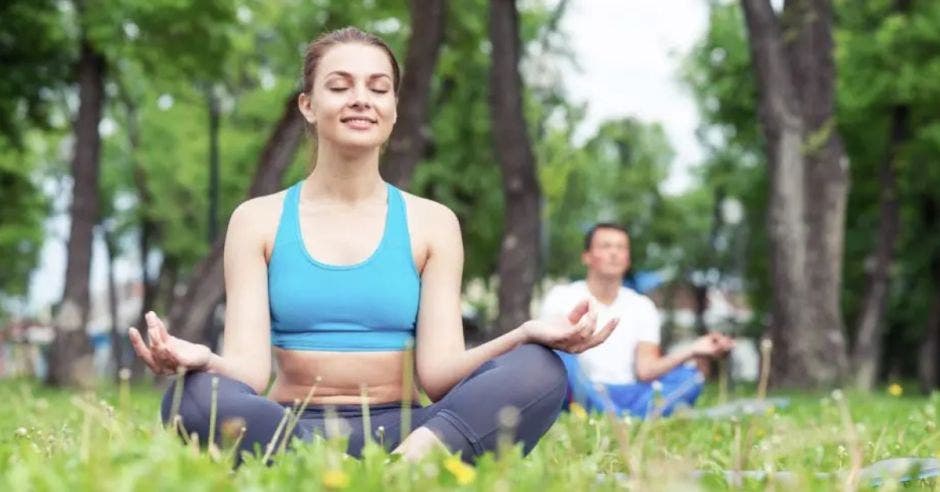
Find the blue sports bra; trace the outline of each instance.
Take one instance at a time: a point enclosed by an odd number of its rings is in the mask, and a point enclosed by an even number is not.
[[[302,181],[288,188],[268,268],[268,281],[272,345],[286,349],[322,351],[402,351],[414,338],[419,299],[420,277],[414,265],[403,197],[397,188],[387,183],[387,210],[384,231],[377,249],[370,257],[354,265],[332,265],[319,262],[310,255],[303,242],[299,219],[299,200]]]

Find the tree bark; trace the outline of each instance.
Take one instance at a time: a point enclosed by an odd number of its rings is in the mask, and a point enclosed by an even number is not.
[[[205,258],[197,264],[183,294],[172,302],[168,316],[169,328],[178,336],[191,341],[212,345],[210,334],[206,332],[207,320],[224,296],[223,261],[224,229],[213,243],[212,248]],[[246,199],[275,192],[280,186],[285,171],[290,164],[304,136],[306,123],[297,107],[297,93],[290,96],[286,102],[282,115],[265,145],[259,159]]]
[[[125,131],[127,136],[133,180],[138,199],[138,215],[140,223],[138,246],[140,253],[141,289],[141,308],[134,325],[140,329],[146,326],[144,315],[146,311],[154,307],[158,290],[157,280],[161,275],[153,276],[149,275],[148,264],[151,240],[157,232],[157,226],[149,214],[153,200],[148,188],[146,171],[136,156],[140,147],[140,137],[137,106],[128,88],[118,75],[115,79],[118,85],[118,94],[125,112]],[[116,356],[117,369],[130,368],[133,379],[138,379],[148,373],[146,366],[141,358],[132,355],[129,350],[123,350]]]
[[[759,89],[759,116],[766,141],[770,181],[768,212],[768,234],[771,252],[772,296],[772,316],[771,335],[775,345],[772,373],[774,384],[803,387],[828,386],[836,383],[846,374],[847,358],[840,303],[841,273],[846,195],[848,186],[847,161],[834,121],[834,90],[835,72],[832,56],[832,13],[826,0],[787,0],[781,22],[767,0],[742,0],[749,37],[749,44]]]
[[[82,39],[78,64],[79,110],[73,127],[75,140],[71,169],[73,179],[70,232],[68,243],[64,293],[55,321],[56,336],[50,348],[47,383],[59,386],[88,384],[93,378],[92,349],[86,332],[90,303],[89,280],[94,225],[98,222],[99,206],[98,183],[100,148],[101,143],[98,128],[104,102],[104,81],[106,61],[86,39]]]
[[[399,97],[398,118],[383,158],[383,174],[387,181],[402,189],[407,189],[410,184],[414,169],[427,150],[430,134],[428,111],[432,79],[443,40],[446,15],[446,2],[442,0],[411,0],[409,5],[412,19],[411,34],[408,45]]]
[[[168,312],[175,298],[181,269],[179,259],[173,256],[168,255],[164,255],[159,267],[157,274],[154,278],[154,287],[153,300],[151,306],[156,310],[163,312]],[[142,307],[142,315],[151,308],[146,305]],[[146,327],[145,321],[142,317],[140,327]]]
[[[848,183],[848,160],[835,121],[835,94],[836,72],[833,58],[832,11],[829,0],[787,0],[784,13],[788,29],[798,33],[788,47],[789,61],[799,97],[805,128],[803,147],[805,156],[804,189],[806,205],[804,211],[808,232],[806,239],[807,312],[809,328],[816,332],[814,360],[824,362],[816,365],[815,384],[836,385],[848,372],[848,358],[841,304],[843,251]]]
[[[220,118],[221,114],[218,96],[214,87],[209,86],[206,93],[208,113],[209,147],[209,180],[207,189],[209,206],[207,222],[208,240],[210,245],[218,238],[218,213],[219,191],[219,168],[220,164],[219,145]]]
[[[929,392],[938,387],[940,383],[940,340],[940,251],[934,249],[929,264],[929,269],[933,287],[935,291],[928,316],[924,337],[920,350],[918,362],[918,376],[920,388],[925,393]],[[927,230],[935,230],[937,225],[940,221],[940,201],[934,195],[922,195],[920,208],[923,227]]]
[[[918,377],[920,389],[923,393],[927,394],[940,386],[940,367],[937,362],[940,358],[940,290],[938,290],[932,302],[926,328],[924,339],[921,345],[918,362]]]
[[[518,326],[529,318],[532,291],[540,269],[540,190],[535,171],[535,159],[530,143],[523,111],[522,81],[518,69],[521,53],[518,12],[514,0],[490,0],[489,35],[492,47],[492,66],[490,72],[490,110],[495,151],[502,173],[505,223],[498,267],[499,280],[499,313],[496,322],[498,333],[504,333]]]
[[[852,357],[852,362],[856,386],[864,390],[870,390],[876,381],[880,367],[885,316],[890,283],[890,272],[894,259],[900,227],[900,211],[897,182],[897,161],[900,148],[909,138],[909,107],[905,105],[898,105],[893,108],[891,126],[887,152],[880,169],[879,226],[875,241],[873,256],[874,264],[868,278],[864,297],[856,331],[856,337]]]
[[[107,254],[107,274],[109,316],[111,323],[110,331],[111,358],[113,362],[113,375],[115,380],[117,380],[117,371],[126,363],[122,360],[123,348],[122,338],[118,332],[119,320],[118,295],[114,268],[117,252],[117,243],[113,233],[105,225],[100,226]]]

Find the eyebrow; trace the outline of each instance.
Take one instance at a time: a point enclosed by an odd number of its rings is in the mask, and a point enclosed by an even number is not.
[[[351,73],[344,71],[334,71],[329,73],[324,77],[328,77],[333,75],[337,75],[348,78],[353,78],[353,75]],[[383,77],[390,79],[392,78],[389,75],[384,73],[372,73],[367,79],[372,80]]]

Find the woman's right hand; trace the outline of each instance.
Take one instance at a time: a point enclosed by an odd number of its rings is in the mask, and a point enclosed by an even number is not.
[[[148,326],[147,332],[149,344],[145,342],[139,331],[132,326],[129,330],[129,337],[132,345],[138,356],[142,358],[149,368],[157,375],[169,375],[174,374],[181,368],[185,370],[202,370],[207,368],[212,353],[207,346],[190,342],[173,336],[169,334],[163,322],[152,311],[145,314],[145,318]]]
[[[552,349],[561,350],[571,353],[579,353],[596,346],[606,340],[616,327],[619,322],[619,318],[610,319],[601,330],[596,330],[597,313],[591,311],[590,300],[584,299],[576,305],[566,317],[557,317],[543,320],[537,319],[528,321],[521,326],[527,341],[540,344]]]

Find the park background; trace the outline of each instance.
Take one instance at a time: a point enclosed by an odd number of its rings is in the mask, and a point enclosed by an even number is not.
[[[126,332],[150,308],[166,316],[172,334],[216,346],[224,317],[220,253],[228,215],[245,198],[278,190],[306,175],[312,150],[295,104],[303,47],[320,32],[352,24],[387,38],[404,69],[398,123],[383,157],[382,174],[393,184],[451,207],[460,219],[465,247],[465,318],[471,343],[494,336],[528,319],[547,285],[584,275],[579,259],[584,231],[598,220],[620,222],[631,230],[633,267],[627,282],[644,291],[652,282],[668,342],[714,328],[751,340],[772,340],[771,387],[816,401],[820,391],[840,387],[910,396],[910,407],[868,410],[875,426],[912,412],[935,423],[940,363],[940,60],[940,2],[922,0],[564,1],[346,1],[10,0],[0,6],[0,319],[5,376],[37,371],[50,386],[85,387],[116,380],[119,368],[130,367],[133,379],[149,378],[128,347]],[[915,444],[898,434],[897,450],[940,453],[937,429],[926,424]],[[7,387],[10,396],[50,390],[31,385]],[[855,455],[844,450],[838,464],[821,455],[814,463],[836,468]],[[726,467],[739,456],[730,451],[716,462]],[[722,429],[722,439],[734,440],[734,426]],[[598,446],[583,435],[585,448]]]
[[[940,321],[940,247],[937,230],[940,129],[932,114],[940,102],[937,80],[940,9],[935,2],[839,1],[830,15],[813,23],[811,8],[795,1],[780,26],[748,32],[741,7],[733,2],[688,1],[657,6],[648,2],[521,2],[506,16],[506,33],[489,31],[487,2],[337,2],[8,2],[4,8],[1,143],[2,200],[0,311],[5,337],[49,342],[47,377],[65,385],[82,372],[73,366],[94,350],[84,331],[100,346],[114,347],[110,373],[133,364],[125,333],[148,308],[167,316],[174,332],[215,345],[222,324],[221,241],[230,211],[249,196],[283,188],[308,172],[311,150],[294,103],[302,49],[318,32],[351,24],[377,32],[395,46],[404,70],[399,123],[383,159],[383,175],[392,183],[450,206],[460,218],[466,251],[465,302],[469,336],[483,339],[518,325],[551,282],[584,276],[579,257],[583,233],[596,221],[620,222],[632,232],[632,284],[653,295],[664,315],[666,340],[680,340],[710,328],[778,343],[774,382],[810,388],[851,381],[866,389],[885,379],[917,379],[924,392],[937,386]],[[766,77],[751,62],[750,44],[777,36],[777,50],[757,54],[767,61]],[[788,31],[804,28],[806,46],[784,42]],[[800,141],[786,141],[786,117]],[[795,165],[786,159],[789,150],[802,154]]]

